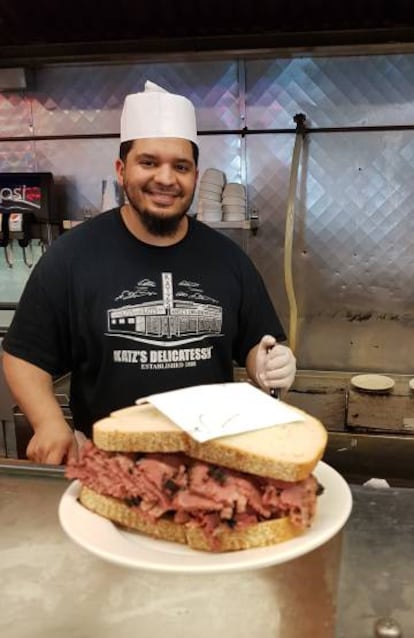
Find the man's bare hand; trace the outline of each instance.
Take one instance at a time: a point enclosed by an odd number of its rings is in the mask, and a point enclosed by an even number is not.
[[[67,424],[54,424],[49,426],[38,428],[29,443],[26,452],[28,459],[37,463],[59,465],[73,458],[76,459],[78,455],[78,445],[75,434]]]

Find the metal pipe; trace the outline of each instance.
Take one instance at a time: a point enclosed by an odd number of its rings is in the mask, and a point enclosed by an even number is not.
[[[295,141],[290,174],[288,197],[286,217],[284,253],[284,267],[285,285],[289,306],[289,331],[288,342],[292,351],[296,352],[297,328],[297,306],[293,280],[292,265],[292,255],[294,224],[294,212],[296,196],[299,164],[303,142],[306,131],[305,125],[306,115],[299,113],[294,116],[294,120],[296,124],[296,130]]]
[[[405,124],[403,125],[391,124],[387,125],[361,126],[363,125],[330,127],[318,127],[306,128],[306,134],[317,133],[359,133],[401,131],[409,131],[414,130],[414,124]],[[84,140],[82,139],[114,139],[119,138],[119,133],[100,133],[96,134],[80,134],[58,135],[9,136],[0,137],[0,142],[35,141]],[[249,135],[274,134],[289,134],[296,133],[296,129],[288,128],[274,128],[260,129],[244,127],[240,129],[225,129],[203,130],[197,132],[198,136],[233,135],[240,135],[243,137]]]
[[[34,463],[29,461],[19,460],[10,460],[2,459],[0,463],[0,473],[4,472],[10,475],[16,474],[17,475],[39,475],[47,477],[64,477],[65,466],[55,465],[43,465]]]

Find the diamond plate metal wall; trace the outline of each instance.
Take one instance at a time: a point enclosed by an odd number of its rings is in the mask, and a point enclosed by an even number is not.
[[[206,130],[234,129],[239,127],[237,69],[236,62],[218,62],[210,63],[198,62],[189,64],[180,63],[164,64],[111,65],[52,67],[46,67],[37,71],[36,78],[36,91],[32,94],[34,131],[36,135],[70,135],[110,133],[119,134],[119,123],[122,106],[125,94],[142,91],[146,80],[151,80],[167,90],[184,95],[194,102],[197,108],[198,128]]]
[[[111,176],[116,179],[114,164],[120,147],[118,139],[70,139],[68,140],[39,140],[35,142],[36,167],[40,171],[51,172],[55,177],[57,216],[62,219],[82,219],[86,210],[93,214],[100,212],[102,199],[102,181]],[[232,135],[200,136],[200,153],[199,170],[201,175],[206,168],[213,167],[225,171],[228,181],[240,181],[241,166],[240,137]],[[197,189],[193,205],[193,212],[196,213]]]
[[[200,157],[199,162],[199,177],[201,178],[205,170],[210,167],[217,168],[225,173],[228,182],[241,182],[241,164],[242,160],[241,151],[241,141],[239,136],[233,135],[216,135],[212,136],[199,136]],[[197,208],[196,206],[198,195],[198,184],[197,186],[193,206],[195,212]]]
[[[310,136],[304,148],[298,182],[293,257],[294,278],[299,317],[298,357],[303,367],[315,368],[411,370],[414,353],[414,340],[408,329],[414,328],[412,280],[414,269],[411,253],[411,239],[414,235],[413,186],[414,131],[405,133],[323,134]],[[257,237],[249,242],[251,255],[264,276],[272,297],[286,328],[289,315],[283,280],[283,252],[286,209],[293,136],[286,135],[248,136],[248,177],[250,201],[260,212],[260,229]]]
[[[414,273],[410,247],[414,229],[413,206],[413,174],[414,132],[310,134],[301,159],[296,208],[293,267],[298,309],[298,356],[300,367],[321,369],[382,370],[411,373],[414,359],[414,329],[413,293],[409,282]],[[294,128],[293,115],[304,112],[311,127],[366,125],[414,124],[414,55],[337,58],[246,61],[246,121],[249,128]],[[250,252],[264,276],[285,326],[288,321],[288,307],[282,279],[284,234],[287,194],[294,135],[247,136],[247,164],[250,201],[260,212],[261,225],[257,239],[249,242]]]
[[[200,174],[211,165],[224,171],[229,181],[243,181],[246,174],[250,209],[258,209],[260,224],[258,235],[237,231],[230,233],[250,254],[264,277],[286,329],[289,316],[283,278],[283,246],[289,176],[294,140],[294,134],[248,134],[243,141],[239,134],[224,134],[226,130],[242,128],[244,104],[248,129],[294,128],[293,115],[303,111],[312,127],[414,124],[414,54],[337,58],[309,58],[230,61],[72,66],[46,66],[36,70],[35,87],[30,93],[0,96],[1,137],[101,134],[118,134],[121,104],[126,93],[141,90],[146,78],[192,99],[198,110],[198,124],[200,131],[223,131],[222,135],[200,135]],[[361,370],[383,370],[412,373],[414,354],[413,334],[414,326],[411,245],[414,228],[414,131],[309,134],[300,165],[293,254],[294,279],[299,310],[297,359],[301,368]],[[43,140],[29,141],[0,142],[0,171],[50,171],[55,175],[58,208],[62,218],[81,219],[85,209],[100,211],[102,180],[111,175],[118,150],[118,139],[89,139]],[[17,273],[6,272],[0,262],[2,300],[14,299]],[[239,82],[239,64],[244,64],[245,84]],[[22,269],[22,282],[27,273]]]
[[[3,172],[36,171],[36,161],[34,145],[34,141],[16,141],[4,142],[0,141],[0,172]]]
[[[248,199],[250,207],[257,209],[259,217],[259,229],[256,236],[249,238],[249,253],[264,278],[272,298],[286,331],[288,326],[288,311],[283,276],[283,254],[285,215],[289,178],[290,163],[293,149],[294,135],[249,135],[246,139]]]
[[[57,217],[61,219],[82,219],[86,211],[97,212],[101,210],[102,192],[102,181],[111,175],[115,176],[114,164],[119,152],[119,141],[115,139],[72,139],[68,140],[52,140],[36,141],[36,154],[38,170],[52,173],[54,177],[56,196]]]
[[[0,94],[0,137],[29,136],[33,134],[31,107],[30,100],[23,94],[8,93]]]
[[[414,120],[414,55],[380,55],[337,58],[306,58],[246,61],[246,123],[251,128],[280,128],[293,127],[292,116],[299,112],[305,112],[310,125],[317,127],[351,125],[412,124]]]
[[[363,312],[372,310],[375,303],[377,312],[404,312],[412,273],[412,250],[407,238],[414,236],[414,218],[412,210],[414,131],[401,134],[367,134],[361,139],[361,134],[315,135],[308,139],[302,159],[302,173],[300,177],[296,210],[295,257],[298,265],[297,282],[301,289],[301,307],[309,314],[325,312],[331,315],[346,308]],[[282,240],[286,202],[286,189],[290,157],[286,157],[290,144],[278,148],[281,141],[279,136],[273,138],[273,145],[259,136],[249,141],[249,149],[251,173],[249,181],[252,200],[260,209],[263,222],[268,224],[274,237]],[[254,177],[262,172],[259,167],[263,161],[266,184],[257,190]],[[258,245],[256,249],[260,260],[266,252],[264,246]],[[315,285],[324,292],[315,296]],[[269,174],[272,168],[276,168],[272,181]]]

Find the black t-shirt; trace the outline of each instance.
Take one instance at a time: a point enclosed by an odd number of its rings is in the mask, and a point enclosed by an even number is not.
[[[284,340],[284,334],[260,275],[246,254],[229,238],[190,217],[188,233],[182,241],[170,247],[152,246],[137,240],[125,227],[118,208],[88,221],[56,240],[38,262],[26,286],[9,330],[3,342],[4,350],[41,368],[55,377],[71,371],[71,405],[75,426],[89,435],[94,421],[107,415],[113,410],[133,404],[136,399],[157,392],[200,384],[225,382],[233,380],[233,361],[244,366],[248,352],[267,333]]]

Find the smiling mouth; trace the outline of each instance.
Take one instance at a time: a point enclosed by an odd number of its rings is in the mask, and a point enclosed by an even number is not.
[[[157,193],[152,192],[148,193],[151,199],[155,204],[163,206],[169,206],[175,203],[175,201],[177,196],[176,194],[166,193]]]

